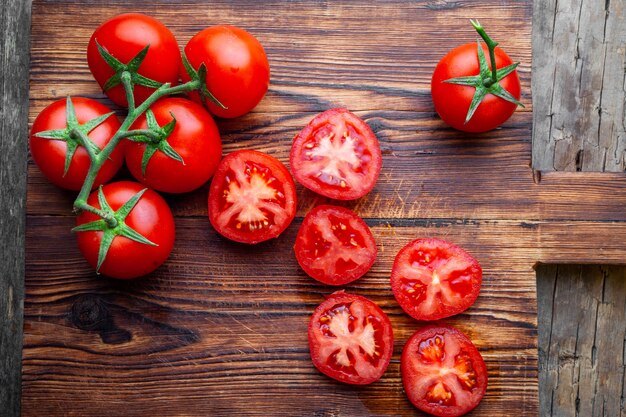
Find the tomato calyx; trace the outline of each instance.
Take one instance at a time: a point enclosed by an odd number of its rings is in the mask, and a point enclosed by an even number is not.
[[[208,109],[208,105],[207,100],[208,100],[225,110],[228,109],[207,89],[206,79],[208,71],[205,64],[201,63],[197,71],[193,67],[188,60],[183,50],[182,59],[185,70],[193,82],[196,81],[199,85],[198,92],[203,106]]]
[[[526,107],[501,85],[499,82],[518,68],[519,62],[510,65],[500,69],[496,69],[495,49],[498,44],[487,35],[484,29],[477,20],[470,20],[472,25],[487,45],[490,57],[491,67],[487,62],[484,52],[479,40],[477,40],[477,49],[480,72],[475,76],[468,76],[452,78],[443,81],[447,83],[474,87],[476,90],[471,102],[464,124],[468,123],[487,94],[491,94],[522,107]]]
[[[155,246],[159,246],[149,240],[126,224],[125,220],[138,202],[147,189],[146,188],[138,192],[116,211],[112,209],[103,193],[102,186],[100,186],[98,192],[98,200],[100,209],[84,204],[83,208],[101,217],[102,219],[80,225],[72,229],[72,232],[102,231],[103,235],[99,249],[96,273],[99,273],[99,269],[106,258],[109,249],[116,236],[121,236],[146,245]]]

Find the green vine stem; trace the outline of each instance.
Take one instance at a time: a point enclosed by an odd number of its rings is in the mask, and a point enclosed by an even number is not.
[[[485,87],[489,87],[498,81],[496,65],[495,53],[495,49],[499,43],[493,40],[489,37],[484,29],[478,20],[474,20],[470,19],[470,22],[474,28],[485,42],[488,48],[490,59],[491,73],[491,77],[485,80],[483,80]]]

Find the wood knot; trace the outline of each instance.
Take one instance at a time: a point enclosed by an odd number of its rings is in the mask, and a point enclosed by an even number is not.
[[[107,307],[105,303],[100,297],[91,295],[86,295],[78,298],[71,307],[70,318],[71,321],[78,329],[90,331],[106,329],[109,325],[111,318]]]

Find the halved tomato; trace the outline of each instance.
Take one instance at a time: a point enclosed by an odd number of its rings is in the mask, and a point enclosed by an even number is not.
[[[430,326],[415,332],[404,347],[401,360],[401,369],[404,388],[411,403],[421,410],[433,415],[443,417],[454,417],[466,414],[478,405],[486,392],[488,380],[486,366],[480,353],[468,337],[457,329],[447,326],[440,327]]]
[[[360,385],[369,384],[379,379],[388,367],[393,351],[393,335],[391,323],[386,314],[373,302],[364,297],[346,293],[342,290],[332,294],[316,308],[310,321],[308,331],[310,351],[313,363],[318,370],[330,377],[342,382]]]
[[[279,236],[293,220],[296,210],[296,195],[294,182],[286,167],[274,157],[258,151],[250,150],[240,150],[227,155],[219,165],[211,184],[208,201],[209,219],[214,228],[225,237],[238,242],[254,244]]]
[[[458,314],[470,307],[475,301],[479,293],[482,281],[482,270],[477,260],[461,248],[444,240],[432,238],[424,238],[413,241],[400,250],[395,259],[391,275],[391,285],[395,298],[406,313],[418,320],[436,320]]]
[[[377,252],[376,242],[367,224],[354,212],[346,208],[328,205],[321,205],[311,210],[304,219],[297,236],[294,248],[296,257],[300,265],[307,274],[320,282],[331,285],[342,285],[358,279],[370,269],[376,258]]]
[[[341,200],[351,200],[359,198],[371,191],[377,181],[382,165],[382,156],[377,138],[367,124],[357,116],[345,109],[330,109],[316,116],[294,139],[290,155],[290,164],[296,180],[304,186],[317,193],[330,198]]]

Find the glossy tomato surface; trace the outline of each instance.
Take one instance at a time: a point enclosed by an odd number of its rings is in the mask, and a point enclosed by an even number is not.
[[[174,129],[166,140],[173,150],[182,158],[182,162],[172,158],[158,149],[151,157],[146,167],[145,175],[142,174],[142,160],[148,147],[146,143],[134,142],[129,142],[126,147],[125,152],[126,163],[134,177],[139,181],[156,190],[171,193],[183,193],[191,191],[199,187],[208,181],[216,170],[222,156],[222,146],[219,131],[211,116],[201,105],[182,98],[165,98],[158,101],[150,107],[159,126],[163,127],[172,121],[174,116],[176,123]],[[133,125],[131,129],[148,129],[145,113]]]
[[[316,116],[294,139],[290,155],[290,163],[296,180],[309,189],[326,197],[341,200],[351,200],[359,198],[371,191],[377,181],[382,165],[382,156],[377,138],[367,124],[357,116],[345,109],[330,109]]]
[[[97,48],[96,41],[121,63],[127,64],[149,44],[149,49],[145,58],[139,68],[138,73],[147,78],[162,83],[177,84],[179,77],[179,69],[182,61],[179,47],[175,38],[171,31],[159,21],[149,16],[137,13],[127,13],[118,15],[102,23],[91,36],[87,50],[87,58],[89,67],[94,77],[102,89],[115,72],[102,58]],[[124,107],[128,105],[123,85],[120,84],[104,92],[115,103]],[[143,102],[154,92],[153,88],[140,85],[135,85],[134,94],[136,104]]]
[[[367,224],[354,212],[346,208],[328,205],[321,205],[311,210],[304,219],[297,236],[294,248],[297,261],[306,273],[320,282],[332,285],[342,285],[358,279],[370,269],[376,258],[377,252],[376,242]]]
[[[416,331],[404,347],[401,359],[401,369],[404,388],[411,403],[421,410],[433,415],[443,417],[455,417],[464,415],[476,407],[480,402],[486,391],[488,380],[486,366],[480,353],[468,337],[457,329],[447,326],[439,327],[431,326]]]
[[[113,278],[128,279],[142,276],[151,272],[165,262],[173,247],[175,236],[175,229],[174,220],[170,209],[163,198],[153,190],[147,189],[125,220],[125,224],[158,246],[153,246],[140,243],[122,236],[116,236],[113,240],[107,255],[99,270],[100,273]],[[113,210],[117,210],[136,194],[146,187],[134,182],[122,181],[108,184],[102,187],[105,198]],[[95,270],[97,264],[99,250],[103,235],[102,231],[76,232],[79,250]],[[97,215],[84,211],[77,218],[77,225],[93,222],[101,219]],[[101,208],[98,199],[98,191],[93,191],[88,199],[88,204],[97,208]]]
[[[197,70],[203,62],[206,66],[208,72],[206,83],[208,89],[226,109],[222,108],[207,100],[209,111],[218,117],[229,118],[238,117],[249,112],[261,101],[268,89],[270,78],[270,69],[268,60],[262,45],[255,37],[246,31],[234,26],[221,25],[207,28],[198,33],[189,41],[184,50],[185,54],[191,66]],[[191,80],[185,69],[181,67],[181,78],[185,81]],[[190,95],[195,100],[200,102],[200,96],[195,92]]]
[[[477,43],[470,43],[458,47],[452,50],[438,63],[432,76],[431,87],[432,98],[436,110],[444,122],[458,130],[469,132],[485,132],[496,128],[509,119],[518,106],[492,94],[487,94],[468,123],[466,125],[465,120],[476,89],[472,87],[448,83],[444,81],[453,78],[479,75],[479,67]],[[519,101],[521,92],[520,82],[517,71],[513,72],[500,81],[500,85]],[[502,49],[495,47],[496,68],[500,69],[513,63]],[[487,45],[481,44],[485,53],[487,61],[491,66]]]
[[[91,161],[85,148],[81,144],[77,147],[70,164],[68,171],[64,175],[65,162],[68,148],[67,142],[60,140],[41,138],[33,136],[38,133],[51,130],[63,130],[67,128],[66,105],[66,99],[60,99],[47,106],[36,118],[32,126],[29,142],[31,154],[35,163],[50,182],[62,188],[73,190],[80,190],[87,175]],[[92,120],[111,112],[110,108],[92,99],[77,97],[73,97],[72,100],[78,123],[82,125]],[[101,149],[107,144],[121,126],[115,115],[111,115],[101,124],[88,133],[88,137]],[[117,173],[123,162],[123,146],[118,146],[103,165],[95,180],[94,188],[107,182]]]
[[[294,182],[286,167],[279,161],[270,155],[252,150],[240,150],[227,155],[220,164],[211,184],[208,201],[209,219],[214,228],[222,235],[229,239],[242,243],[255,244],[279,236],[293,220],[296,210],[296,195]]]
[[[393,353],[393,334],[391,324],[386,314],[373,302],[364,297],[339,291],[330,295],[315,310],[309,324],[308,333],[310,352],[313,363],[319,371],[332,378],[345,383],[361,385],[373,383],[383,375],[387,368]]]
[[[460,247],[440,239],[426,238],[414,240],[399,251],[395,259],[391,275],[391,286],[395,297],[403,310],[413,317],[418,320],[436,320],[457,314],[469,308],[475,301],[479,293],[482,281],[482,270],[477,260]]]

